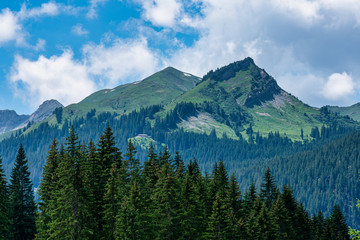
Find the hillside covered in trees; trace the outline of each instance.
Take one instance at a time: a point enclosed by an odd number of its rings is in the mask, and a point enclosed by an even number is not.
[[[310,239],[350,239],[346,221],[338,205],[334,205],[330,215],[325,217],[320,210],[315,214],[310,215],[305,209],[304,205],[295,199],[291,186],[285,185],[279,190],[269,168],[265,172],[261,185],[258,190],[253,182],[244,192],[240,191],[239,184],[234,175],[229,176],[222,161],[215,163],[211,172],[202,174],[195,158],[186,165],[177,151],[173,157],[165,146],[158,153],[151,143],[147,153],[147,160],[141,165],[131,139],[124,154],[117,148],[112,130],[108,125],[97,144],[91,141],[86,145],[81,143],[73,127],[63,146],[55,140],[51,143],[38,192],[40,199],[35,223],[35,205],[33,196],[29,191],[31,186],[25,153],[21,145],[17,154],[16,163],[11,176],[10,186],[7,186],[3,170],[0,171],[1,203],[1,225],[0,238],[21,239],[82,239],[267,239]],[[19,221],[19,215],[21,219],[33,219],[25,221]],[[23,181],[18,182],[19,176]]]

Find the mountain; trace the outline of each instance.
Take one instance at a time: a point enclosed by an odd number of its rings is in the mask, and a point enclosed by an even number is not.
[[[64,106],[55,100],[49,100],[44,102],[39,106],[39,107],[33,114],[29,115],[19,115],[13,110],[0,110],[0,134],[1,134],[25,127],[28,123],[36,123],[41,121],[53,114],[54,110],[59,107],[61,108]]]
[[[113,89],[107,89],[101,90],[87,97],[79,103],[68,106],[64,110],[64,117],[78,116],[76,117],[84,116],[94,108],[98,114],[102,112],[108,112],[121,114],[130,112],[134,110],[139,110],[140,108],[155,105],[166,105],[180,95],[194,87],[194,86],[202,79],[191,74],[183,72],[171,67],[165,69],[148,77],[143,80],[127,84],[121,85]]]
[[[218,137],[225,133],[229,136],[239,135],[239,132],[246,137],[246,129],[251,127],[252,131],[265,135],[271,132],[277,131],[289,137],[294,140],[301,140],[301,132],[303,132],[304,137],[308,139],[312,128],[330,124],[335,121],[342,125],[353,126],[357,124],[342,118],[338,118],[316,108],[309,106],[279,87],[275,79],[268,74],[265,70],[258,67],[250,57],[208,73],[197,86],[178,97],[168,108],[174,107],[177,103],[186,102],[192,102],[201,105],[206,105],[197,117],[188,119],[179,125],[185,129],[191,131],[195,129],[199,132],[210,132],[212,128],[208,126],[209,120],[218,132]],[[210,105],[213,110],[207,111]]]
[[[22,143],[27,155],[34,185],[38,186],[43,166],[52,140],[57,139],[61,144],[65,143],[71,126],[75,129],[82,143],[97,142],[107,125],[113,129],[118,148],[125,153],[128,139],[135,139],[134,143],[139,143],[137,156],[142,162],[147,159],[147,146],[153,142],[157,151],[162,151],[162,146],[167,145],[171,153],[180,152],[185,162],[196,158],[202,171],[211,172],[215,161],[222,160],[231,172],[240,177],[242,182],[255,182],[258,186],[262,179],[256,173],[265,168],[275,166],[284,159],[295,159],[287,169],[276,167],[276,181],[286,184],[296,172],[297,182],[292,183],[306,186],[310,182],[318,181],[317,176],[311,174],[316,167],[325,168],[335,167],[327,158],[313,159],[311,154],[302,158],[297,157],[323,147],[329,150],[341,151],[342,147],[332,147],[330,143],[359,129],[359,123],[349,118],[332,113],[327,107],[315,108],[307,105],[278,86],[275,79],[264,70],[257,66],[250,57],[209,72],[202,78],[169,67],[141,81],[122,85],[115,88],[98,91],[77,104],[57,109],[54,114],[42,121],[17,131],[7,138],[0,141],[0,155],[2,155],[5,172],[9,174],[14,161],[17,147]],[[312,184],[312,188],[296,188],[295,194],[315,199],[313,192],[318,192],[322,198],[309,205],[309,209],[321,208],[325,213],[329,213],[332,207],[325,201],[332,198],[328,194],[337,194],[340,204],[349,204],[349,198],[357,199],[357,192],[350,190],[343,190],[332,180],[325,179],[321,189],[314,189],[318,185]],[[353,184],[360,189],[359,183],[352,183],[353,178],[349,179],[340,172],[333,172],[332,176],[339,173],[345,187]],[[349,161],[354,164],[342,167],[360,168],[355,155],[349,155]],[[349,210],[345,213],[349,216],[353,213]],[[341,196],[348,193],[346,198]]]
[[[56,100],[52,99],[53,100],[48,100],[42,103],[39,107],[30,117],[28,121],[34,123],[39,122],[52,115],[55,109],[58,108],[63,108],[64,106]]]
[[[346,107],[331,106],[327,106],[327,107],[331,112],[336,113],[342,116],[348,116],[353,119],[357,121],[360,121],[360,103],[356,103],[356,104]]]
[[[13,110],[0,110],[0,134],[16,129],[16,128],[23,127],[24,125],[27,121],[29,119],[30,115],[19,115]]]

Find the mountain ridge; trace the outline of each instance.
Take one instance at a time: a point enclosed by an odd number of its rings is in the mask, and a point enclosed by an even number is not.
[[[16,130],[24,127],[28,124],[31,124],[39,122],[47,118],[52,115],[55,109],[60,107],[61,108],[64,106],[56,100],[52,99],[51,100],[47,100],[42,103],[35,112],[30,115],[19,115],[13,110],[0,110],[0,134]]]

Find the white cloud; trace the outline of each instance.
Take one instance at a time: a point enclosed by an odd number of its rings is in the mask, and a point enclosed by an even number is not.
[[[21,98],[35,108],[37,106],[46,100],[55,98],[65,105],[79,101],[96,90],[96,86],[91,80],[85,66],[81,63],[74,60],[73,55],[71,51],[66,51],[60,56],[53,56],[49,58],[41,56],[35,61],[28,60],[20,56],[16,56],[11,75],[10,80],[14,87],[17,96]]]
[[[352,77],[345,72],[341,73],[334,73],[330,75],[323,89],[322,93],[325,98],[332,100],[341,100],[344,98],[348,98],[355,94],[355,84],[353,81]]]
[[[278,12],[286,15],[287,17],[292,18],[298,21],[303,24],[310,25],[312,24],[321,18],[319,11],[321,6],[319,2],[318,1],[298,0],[290,0],[292,1],[284,0],[272,0],[271,2],[273,6],[273,10],[278,11]]]
[[[92,44],[86,45],[83,49],[84,55],[89,73],[96,76],[100,79],[100,87],[113,87],[121,83],[126,83],[132,80],[132,81],[139,80],[155,72],[158,66],[158,59],[152,51],[148,48],[146,40],[142,39],[131,41],[125,41],[118,39],[113,42],[111,46],[107,48],[104,44],[96,45]]]
[[[166,27],[172,27],[176,23],[176,19],[179,15],[181,11],[181,4],[175,0],[146,0],[142,2],[142,5],[145,11],[144,16],[146,20],[150,21],[153,25],[157,26]]]
[[[86,16],[88,17],[86,18],[92,19],[96,18],[98,15],[97,16],[97,11],[96,11],[99,5],[99,4],[103,4],[109,0],[90,0],[90,3],[89,10]]]
[[[49,2],[47,3],[43,3],[40,7],[30,8],[32,9],[27,9],[25,3],[22,7],[18,15],[20,18],[32,18],[42,16],[55,16],[59,14],[59,5],[53,2]]]
[[[82,24],[78,24],[74,26],[73,26],[71,30],[73,34],[74,33],[76,35],[80,36],[87,35],[88,33],[88,31],[87,30],[83,28]]]
[[[319,106],[335,99],[338,95],[338,101],[344,103],[343,97],[347,89],[352,98],[347,99],[345,103],[354,103],[354,92],[350,92],[349,88],[343,88],[339,94],[332,93],[332,99],[327,98],[322,94],[328,76],[334,72],[351,72],[355,75],[354,67],[340,60],[348,56],[354,59],[354,52],[359,50],[357,40],[360,32],[360,0],[254,0],[250,1],[242,0],[191,0],[195,2],[201,2],[201,14],[193,16],[182,9],[175,19],[178,21],[178,25],[193,28],[198,34],[198,39],[189,46],[180,45],[179,49],[170,56],[167,62],[173,66],[201,76],[211,69],[226,65],[234,61],[240,60],[248,56],[252,57],[260,67],[264,68],[279,81],[283,88],[310,104]],[[175,31],[182,31],[182,28],[171,28]],[[349,47],[352,41],[357,44]]]
[[[18,19],[15,14],[8,9],[3,9],[0,14],[0,45],[1,45],[6,42],[15,40],[18,44],[19,43],[23,42],[24,38],[24,36],[22,32],[22,27],[18,21]]]
[[[158,68],[157,56],[147,47],[147,42],[143,39],[132,41],[125,41],[117,39],[112,41],[110,46],[90,44],[84,46],[83,51],[84,55],[81,61],[74,60],[72,51],[66,49],[61,56],[52,56],[48,58],[44,56],[40,56],[37,60],[33,61],[20,56],[16,56],[9,79],[14,88],[17,97],[28,103],[33,107],[36,107],[44,101],[50,99],[56,99],[65,105],[77,102],[99,89],[107,87],[111,87],[137,80],[140,80],[155,72]]]

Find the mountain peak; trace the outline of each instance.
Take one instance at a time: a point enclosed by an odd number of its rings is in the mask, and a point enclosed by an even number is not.
[[[241,88],[237,90],[237,95],[242,96],[240,102],[245,106],[251,108],[257,105],[261,105],[261,103],[266,101],[273,100],[275,95],[279,94],[282,90],[278,85],[274,78],[267,74],[265,70],[258,67],[252,58],[248,57],[240,61],[235,62],[223,67],[219,68],[214,71],[212,70],[203,77],[203,81],[210,79],[219,82],[230,82],[234,89]]]
[[[63,107],[63,105],[56,100],[52,99],[51,100],[47,100],[43,102],[35,112],[30,116],[29,121],[30,122],[38,122],[48,117],[53,114],[53,113],[56,108]]]

